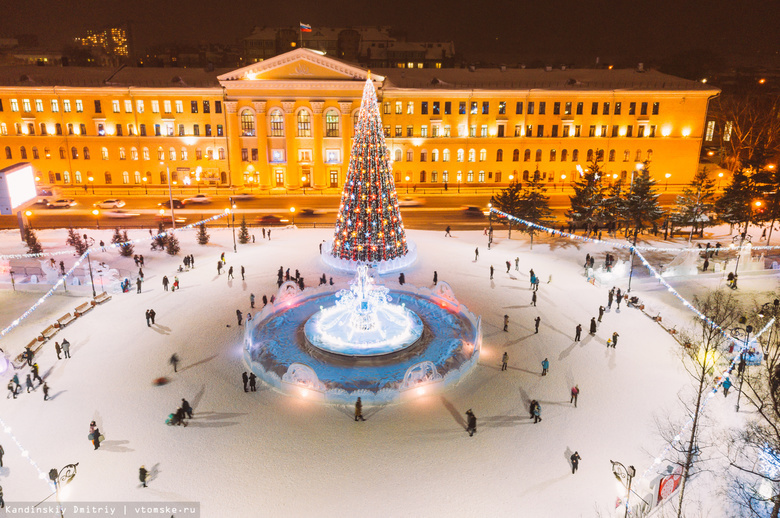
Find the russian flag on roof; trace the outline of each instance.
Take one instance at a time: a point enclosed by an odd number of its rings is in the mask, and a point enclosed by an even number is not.
[[[300,31],[303,32],[311,32],[312,30],[311,25],[302,23],[299,22],[300,26]]]

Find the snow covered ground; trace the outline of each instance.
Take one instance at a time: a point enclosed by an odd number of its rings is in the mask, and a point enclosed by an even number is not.
[[[458,299],[483,318],[484,346],[478,367],[454,389],[404,404],[364,408],[365,423],[354,423],[352,407],[329,406],[281,395],[261,385],[256,393],[244,393],[242,386],[241,327],[237,327],[235,310],[249,311],[249,295],[274,294],[277,267],[300,269],[309,286],[324,272],[346,282],[319,262],[316,248],[333,233],[326,229],[275,229],[270,242],[254,229],[256,241],[232,251],[232,233],[212,229],[209,245],[197,245],[194,231],[178,233],[183,254],[195,254],[195,270],[176,274],[181,258],[150,251],[147,243],[135,245],[146,261],[143,293],[119,293],[57,334],[36,357],[54,398],[45,403],[40,390],[11,399],[0,398],[0,418],[11,432],[0,431],[0,441],[6,452],[0,478],[6,501],[41,501],[50,488],[15,444],[12,435],[43,471],[78,462],[78,475],[62,492],[65,501],[199,501],[203,517],[274,516],[522,516],[547,517],[610,516],[618,493],[609,459],[635,465],[641,475],[663,447],[653,417],[682,415],[677,395],[688,383],[678,356],[679,346],[665,329],[635,308],[607,311],[594,337],[588,333],[588,323],[606,301],[609,286],[590,285],[581,274],[586,252],[603,257],[604,246],[542,236],[530,249],[527,236],[515,232],[511,240],[500,230],[491,251],[482,232],[408,232],[418,247],[418,262],[406,272],[406,283],[431,286],[433,272],[452,285]],[[0,346],[14,357],[41,329],[91,296],[82,287],[53,297],[1,341]],[[663,326],[690,326],[690,313],[639,266],[632,291],[663,317]],[[4,285],[0,293],[0,327],[5,327],[41,295]],[[686,298],[724,283],[721,274],[711,274],[672,282]],[[745,297],[776,288],[777,276],[740,276],[740,291]],[[165,426],[165,418],[177,408],[182,397],[192,404],[196,416],[187,427]],[[92,257],[124,272],[136,271],[132,260],[109,251]],[[38,233],[47,251],[64,249],[65,231],[43,231]],[[25,253],[17,232],[0,232],[2,253]],[[88,425],[94,419],[107,439],[97,452],[87,439]],[[235,281],[216,274],[216,263],[222,251],[236,271]],[[733,416],[733,399],[715,398],[708,411]],[[478,432],[471,439],[464,430],[466,409],[472,408],[478,419]],[[56,360],[53,341],[70,340],[72,359]],[[531,306],[530,268],[541,278],[537,307]],[[543,422],[534,425],[527,412],[532,398],[541,402]],[[154,474],[148,489],[140,488],[137,470],[142,464]],[[181,291],[163,291],[162,276],[179,276]],[[572,476],[569,457],[576,449],[582,457],[578,473]],[[577,409],[569,403],[569,391],[576,383],[581,391]],[[158,325],[147,328],[143,312],[153,307]],[[175,352],[183,361],[174,375],[167,359]],[[110,242],[111,230],[89,232],[89,236]],[[605,342],[616,331],[621,336],[616,349],[608,349]],[[572,341],[576,324],[583,324],[583,341]],[[159,376],[170,376],[173,382],[159,387],[152,383]],[[502,352],[509,353],[509,370],[500,372]],[[549,375],[541,377],[541,362],[549,358]],[[148,238],[148,231],[130,231],[131,238]],[[510,315],[509,332],[502,331],[504,313]],[[541,316],[540,332],[535,335],[533,320]],[[397,276],[382,278],[392,288]],[[489,279],[489,265],[495,266],[494,280]],[[0,375],[4,388],[11,373]],[[245,265],[246,281],[237,272]]]

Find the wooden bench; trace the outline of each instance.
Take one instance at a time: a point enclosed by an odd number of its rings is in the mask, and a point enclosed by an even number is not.
[[[74,312],[77,318],[84,314],[90,310],[94,307],[95,303],[94,301],[88,301],[76,307],[74,311]]]
[[[111,300],[112,296],[107,294],[107,292],[103,292],[99,294],[94,298],[94,302],[98,304],[101,304],[106,301]]]
[[[60,328],[67,326],[70,323],[76,319],[76,318],[73,314],[69,313],[68,313],[63,316],[58,319],[57,318],[57,323],[54,325]]]
[[[41,332],[41,336],[45,339],[43,340],[49,340],[52,336],[58,332],[59,328],[57,325],[51,324],[53,325],[48,326],[45,330]]]
[[[25,348],[25,350],[28,349],[32,350],[36,354],[43,344],[42,337],[37,337],[30,341]],[[16,362],[23,363],[27,362],[23,356],[24,351],[15,358]]]

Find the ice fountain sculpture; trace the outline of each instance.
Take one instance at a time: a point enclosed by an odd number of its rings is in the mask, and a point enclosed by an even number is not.
[[[401,304],[393,304],[385,286],[376,285],[368,273],[368,266],[360,265],[357,269],[357,275],[350,283],[350,289],[338,291],[335,305],[321,309],[305,322],[304,331],[309,343],[320,349],[331,353],[350,356],[375,356],[389,354],[405,349],[418,341],[423,332],[423,323],[419,316]]]

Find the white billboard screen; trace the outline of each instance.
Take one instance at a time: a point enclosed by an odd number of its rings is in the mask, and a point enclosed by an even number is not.
[[[37,195],[33,167],[29,164],[24,163],[9,167],[0,171],[0,214],[12,214],[15,209],[32,200],[36,199]]]

